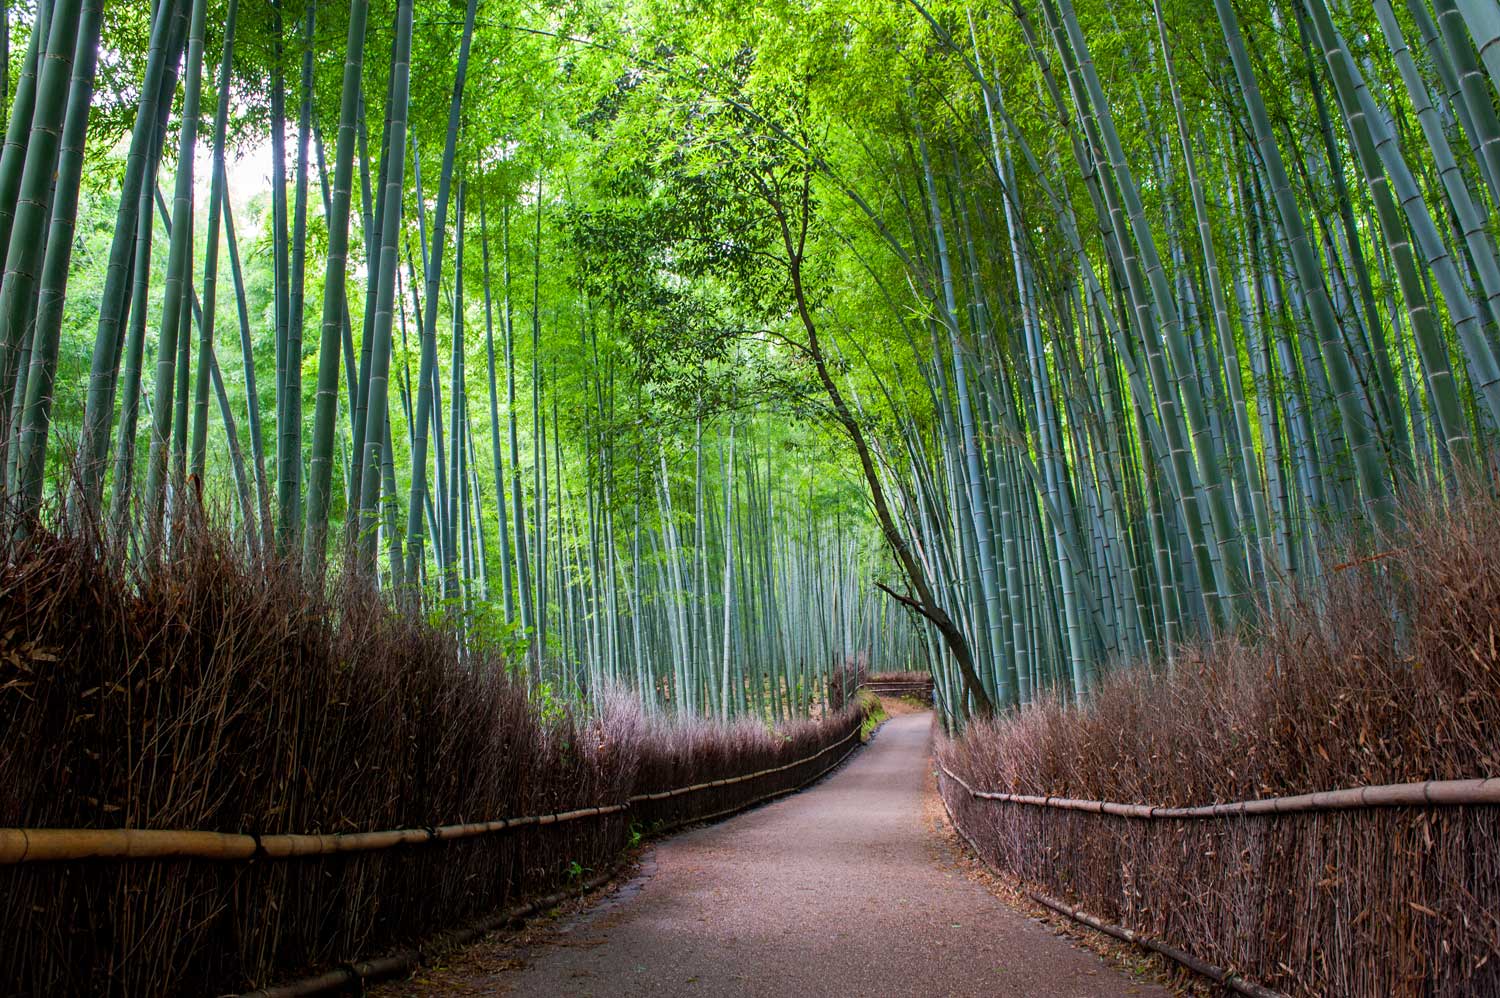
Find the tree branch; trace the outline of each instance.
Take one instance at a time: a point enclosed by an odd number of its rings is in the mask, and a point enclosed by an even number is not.
[[[901,604],[916,612],[926,619],[935,624],[940,624],[937,619],[922,603],[907,595],[897,592],[881,582],[875,581],[874,586]]]

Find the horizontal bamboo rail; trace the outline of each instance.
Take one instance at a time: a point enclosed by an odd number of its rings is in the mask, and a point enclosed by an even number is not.
[[[614,804],[547,814],[425,828],[410,828],[356,833],[259,835],[255,834],[143,829],[0,829],[0,865],[55,861],[103,859],[143,860],[188,858],[227,861],[258,859],[281,859],[383,850],[399,846],[462,839],[531,826],[544,826],[626,811],[628,804]]]
[[[938,769],[976,799],[1144,819],[1169,820],[1189,820],[1409,806],[1419,807],[1500,805],[1500,778],[1416,782],[1352,788],[1190,807],[1170,807],[1046,796],[1024,795],[976,790],[939,761]]]
[[[658,830],[653,834],[663,834],[688,824],[700,824],[726,818],[765,802],[800,791],[831,772],[845,761],[859,746],[855,744],[836,760],[798,785],[769,793],[720,811],[705,815],[688,817]],[[849,739],[845,738],[829,748],[836,747]],[[809,756],[809,761],[818,756]]]
[[[920,699],[929,699],[933,696],[934,686],[930,680],[926,682],[889,682],[861,684],[860,689],[877,696],[901,697],[908,696]]]
[[[650,794],[635,795],[623,803],[601,805],[560,812],[432,827],[331,834],[265,834],[125,828],[112,829],[0,828],[0,866],[57,861],[196,859],[220,861],[276,860],[383,850],[399,846],[458,840],[536,826],[545,826],[622,813],[635,804],[749,781],[812,762],[859,734],[858,726],[846,736],[801,760],[748,774]]]
[[[1025,892],[1030,899],[1049,909],[1115,938],[1156,952],[1236,993],[1254,998],[1284,998],[1281,994],[1201,960],[1191,954],[1163,942],[1142,935],[1124,927],[1108,923],[1079,909],[1066,905],[1039,892],[1029,890]]]
[[[628,801],[632,804],[645,801],[656,801],[695,792],[736,784],[798,767],[814,760],[840,746],[858,734],[860,728],[855,728],[849,734],[806,758],[782,765],[735,777],[716,780],[654,793],[633,795]]]
[[[1032,900],[1055,912],[1110,936],[1155,952],[1191,971],[1216,982],[1229,991],[1252,998],[1285,998],[1282,994],[1202,960],[1183,950],[1124,927],[1108,923],[1079,909],[1062,903],[1042,893],[1028,889],[1023,892]],[[990,865],[974,840],[958,823],[944,797],[943,804],[949,823],[967,844],[977,860],[994,874],[1006,877]],[[968,790],[967,784],[948,773],[950,777]],[[939,762],[940,770],[947,771]]]

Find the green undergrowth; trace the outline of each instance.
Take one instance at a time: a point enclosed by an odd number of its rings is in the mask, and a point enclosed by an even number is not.
[[[873,694],[862,690],[859,694],[859,704],[863,714],[863,719],[860,731],[861,742],[868,742],[877,728],[889,717],[880,699]]]

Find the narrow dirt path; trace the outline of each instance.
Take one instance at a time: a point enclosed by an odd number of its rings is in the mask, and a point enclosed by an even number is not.
[[[1130,996],[1165,998],[1167,991],[1129,979],[1100,959],[1005,905],[958,870],[946,844],[924,822],[923,796],[930,765],[930,713],[894,717],[848,765],[814,788],[717,825],[675,836],[656,847],[636,880],[592,910],[562,925],[548,942],[455,964],[387,993],[432,995],[683,996]]]

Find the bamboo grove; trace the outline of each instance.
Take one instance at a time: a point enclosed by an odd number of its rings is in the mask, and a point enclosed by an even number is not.
[[[414,4],[394,4],[389,32],[372,28],[368,2],[343,10],[166,1],[108,20],[101,2],[49,4],[6,14],[18,37],[7,133],[5,316],[1,355],[7,495],[28,515],[98,523],[134,557],[171,557],[172,535],[194,508],[222,514],[250,551],[321,578],[330,553],[351,552],[353,572],[388,588],[402,606],[435,614],[468,635],[508,646],[536,689],[568,697],[629,684],[648,702],[722,716],[751,712],[775,720],[805,714],[824,698],[829,674],[880,646],[903,661],[916,654],[915,631],[864,584],[878,558],[846,497],[776,469],[772,448],[796,445],[764,419],[700,412],[686,434],[639,405],[617,408],[613,361],[587,303],[544,301],[557,287],[576,298],[567,276],[547,282],[543,224],[555,196],[543,162],[485,172],[476,160],[517,139],[463,128],[477,2],[453,25],[454,59],[443,68],[441,129],[424,129],[411,115],[438,105],[436,91],[413,93]],[[90,156],[106,159],[119,193],[92,303],[96,327],[80,412],[54,418],[64,313],[81,196],[107,202],[83,177]],[[269,145],[269,204],[256,231],[237,230],[229,161],[231,128],[254,132],[242,145]],[[331,76],[321,17],[348,30]],[[89,133],[102,110],[128,116],[128,128]],[[115,65],[115,96],[99,91],[101,56]],[[547,148],[546,130],[525,136],[526,153]],[[367,43],[378,35],[389,47],[377,66]],[[418,141],[436,132],[436,156]]]
[[[978,3],[620,4],[325,0],[39,0],[2,18],[6,140],[0,156],[0,445],[7,497],[33,528],[92,524],[129,558],[168,558],[187,520],[203,511],[250,553],[324,584],[378,583],[403,611],[437,614],[469,638],[508,642],[534,689],[591,695],[621,683],[674,710],[783,717],[811,710],[828,674],[851,662],[930,665],[949,721],[1058,692],[1078,700],[1117,662],[1172,659],[1181,643],[1244,627],[1290,583],[1316,584],[1333,534],[1393,527],[1405,496],[1488,476],[1499,401],[1500,18],[1490,0],[1260,0]]]
[[[1213,37],[1185,38],[1158,1],[1103,16],[1114,32],[1087,32],[1070,0],[1011,6],[1003,34],[971,15],[943,19],[913,2],[937,43],[968,77],[971,123],[962,138],[928,139],[914,111],[906,196],[934,360],[922,369],[941,429],[925,438],[907,432],[891,462],[913,468],[906,513],[981,659],[995,663],[989,694],[1002,703],[1024,702],[1051,685],[1081,699],[1111,661],[1154,659],[1169,664],[1178,643],[1251,623],[1288,581],[1321,577],[1320,549],[1333,535],[1392,528],[1403,496],[1417,489],[1443,492],[1487,472],[1495,422],[1496,333],[1496,87],[1493,4],[1445,0],[1344,11],[1318,0],[1249,9],[1214,0]],[[1037,105],[1065,131],[1067,142],[1039,148],[1012,111],[1020,87],[993,67],[997,38],[1017,36],[1030,60]],[[1114,72],[1101,72],[1091,48],[1102,33],[1113,50]],[[979,173],[999,193],[975,196]],[[1068,193],[1082,186],[1084,209]]]

